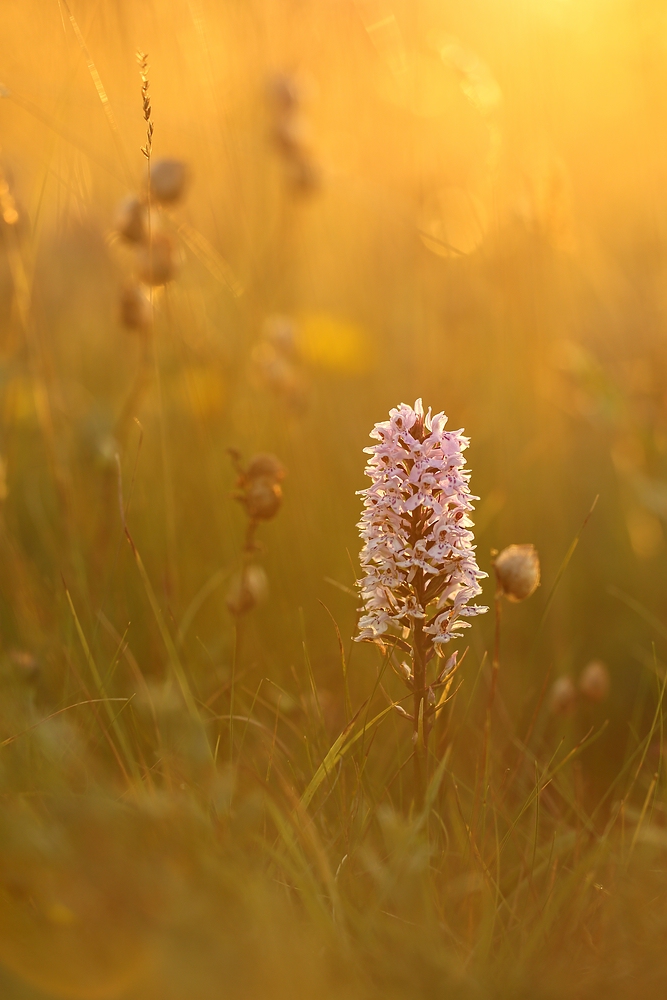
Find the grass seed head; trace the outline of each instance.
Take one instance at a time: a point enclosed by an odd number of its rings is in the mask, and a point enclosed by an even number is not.
[[[531,596],[539,586],[540,580],[540,566],[538,554],[534,544],[512,544],[501,551],[495,560],[494,567],[499,587],[503,595],[513,602],[520,602]]]

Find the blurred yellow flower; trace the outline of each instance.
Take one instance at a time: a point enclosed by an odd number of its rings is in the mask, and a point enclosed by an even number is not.
[[[370,355],[368,334],[363,328],[356,324],[323,312],[303,314],[300,320],[298,334],[298,349],[304,360],[318,366],[346,374],[360,374],[368,369]]]

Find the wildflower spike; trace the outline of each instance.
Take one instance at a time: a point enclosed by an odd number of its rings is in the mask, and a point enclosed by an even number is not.
[[[390,411],[390,419],[376,424],[370,436],[379,442],[364,450],[371,455],[365,470],[372,484],[361,492],[365,507],[359,527],[363,543],[360,559],[364,574],[359,584],[363,605],[357,640],[375,640],[386,633],[401,635],[404,628],[413,629],[419,621],[426,641],[437,653],[469,623],[463,620],[489,610],[469,602],[481,592],[480,580],[487,576],[477,566],[470,514],[474,499],[469,490],[469,472],[464,469],[463,453],[469,442],[460,431],[446,431],[446,415],[425,413],[420,398],[413,408],[404,404]]]
[[[392,645],[412,653],[412,665],[399,671],[412,694],[414,705],[412,716],[415,774],[414,796],[417,808],[422,808],[427,777],[429,736],[434,721],[446,699],[452,676],[445,683],[439,703],[433,685],[428,681],[429,665],[434,653],[441,655],[444,644],[458,637],[461,629],[470,626],[465,619],[489,610],[469,602],[481,592],[480,580],[488,575],[477,567],[470,514],[473,507],[463,455],[469,441],[458,431],[445,431],[447,416],[424,411],[420,398],[413,408],[405,404],[391,410],[388,421],[377,423],[370,435],[379,442],[364,450],[371,455],[365,470],[372,484],[361,492],[365,507],[359,526],[363,544],[360,560],[364,574],[359,584],[363,604],[357,639],[381,642],[385,633],[392,638]],[[450,657],[434,681],[438,685],[456,669],[456,657]]]

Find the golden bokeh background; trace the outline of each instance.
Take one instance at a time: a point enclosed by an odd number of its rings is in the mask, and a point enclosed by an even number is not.
[[[377,698],[378,651],[348,644],[355,630],[359,500],[368,432],[395,404],[420,397],[469,434],[479,563],[491,573],[491,552],[513,542],[534,542],[541,556],[542,586],[530,603],[502,612],[502,741],[511,747],[531,727],[538,755],[600,732],[572,777],[574,816],[593,811],[649,731],[666,666],[667,366],[667,8],[655,0],[110,0],[5,0],[0,45],[0,678],[0,777],[7,804],[1,839],[0,963],[8,970],[5,996],[25,1000],[46,996],[143,1000],[212,996],[230,961],[229,996],[293,994],[371,996],[382,976],[332,985],[316,949],[337,950],[308,905],[282,939],[265,933],[275,904],[254,863],[304,789],[347,720],[337,627],[342,638],[353,708]],[[190,177],[184,197],[150,216],[173,252],[174,278],[151,292],[154,320],[145,331],[125,328],[118,303],[142,266],[136,249],[118,234],[119,204],[145,189],[147,170],[137,51],[147,52],[154,131],[152,157],[184,160]],[[226,602],[239,565],[245,526],[228,449],[276,453],[287,470],[282,509],[258,534],[269,591],[264,603],[235,621]],[[611,678],[610,698],[561,723],[539,700],[561,674],[577,678],[590,660],[603,660]],[[458,766],[475,785],[474,741],[484,728],[473,694],[487,682],[494,621],[475,621],[463,676],[472,729]],[[302,834],[318,879],[331,843],[339,863],[358,818]],[[293,748],[268,806],[252,782],[275,780],[253,725],[273,733]],[[662,740],[651,730],[637,809],[661,787]],[[177,653],[205,722],[187,715],[167,681]],[[380,813],[382,835],[398,858],[411,856],[403,820]],[[433,983],[396,976],[395,996],[428,996]],[[122,711],[68,706],[110,696],[131,701]],[[394,744],[410,753],[398,722],[374,741]],[[248,972],[263,934],[269,954],[253,981]],[[219,721],[235,713],[252,721],[236,737]],[[469,945],[483,920],[473,906],[465,917]],[[469,957],[451,980],[466,993]],[[230,782],[245,803],[231,819]],[[605,952],[596,937],[587,969]],[[125,539],[119,492],[133,545]],[[217,808],[221,827],[205,826]]]

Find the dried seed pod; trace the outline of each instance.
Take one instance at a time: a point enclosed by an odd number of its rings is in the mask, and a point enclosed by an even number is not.
[[[268,579],[263,568],[257,565],[251,564],[244,567],[242,571],[233,578],[226,597],[226,603],[230,613],[236,616],[240,616],[250,611],[268,596]]]
[[[246,509],[248,517],[254,521],[271,519],[277,514],[282,502],[282,491],[280,485],[272,479],[264,476],[260,476],[248,481],[239,497]]]
[[[128,196],[119,204],[116,215],[114,227],[118,234],[130,243],[142,243],[147,237],[147,207],[143,198],[133,194]]]
[[[174,279],[177,269],[177,260],[175,247],[173,239],[167,233],[157,233],[152,236],[151,241],[139,249],[138,256],[138,272],[140,279],[144,284],[152,286],[161,286]]]
[[[574,683],[569,675],[563,675],[555,680],[551,688],[549,699],[549,710],[553,716],[566,716],[572,713],[575,706],[577,694]]]
[[[519,602],[525,600],[533,594],[539,585],[540,581],[540,565],[537,551],[533,544],[512,544],[501,551],[495,559],[494,567],[498,584],[503,595],[513,602]]]
[[[608,697],[610,688],[610,678],[608,669],[604,663],[598,660],[589,662],[582,672],[579,679],[579,689],[581,694],[590,701],[597,703],[604,701]]]
[[[153,199],[160,204],[170,205],[175,203],[181,199],[188,185],[190,172],[187,164],[182,160],[165,158],[156,160],[151,166],[150,177],[150,192]]]
[[[268,453],[259,453],[250,459],[243,473],[243,480],[248,481],[260,478],[271,480],[276,483],[281,482],[285,476],[285,470],[282,464],[275,455]]]
[[[130,330],[143,331],[147,330],[151,327],[153,313],[151,301],[144,288],[138,284],[129,284],[122,289],[120,299],[120,318],[123,325]]]

